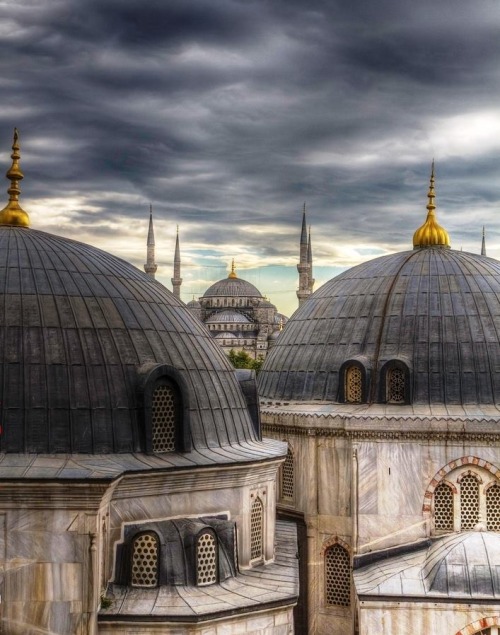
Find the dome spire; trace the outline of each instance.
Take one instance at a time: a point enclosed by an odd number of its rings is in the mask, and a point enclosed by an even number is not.
[[[0,225],[5,225],[25,227],[29,227],[29,215],[20,207],[19,202],[20,190],[19,183],[24,177],[19,165],[20,155],[19,134],[17,128],[14,128],[14,132],[11,159],[12,159],[12,164],[9,170],[7,171],[6,176],[11,182],[10,186],[7,191],[9,195],[9,200],[6,206],[0,212]]]
[[[450,248],[450,243],[449,236],[446,230],[437,223],[435,211],[436,207],[435,202],[435,193],[434,186],[435,182],[434,169],[434,158],[432,164],[429,189],[427,195],[428,199],[428,203],[426,207],[428,211],[426,220],[424,224],[415,231],[413,238],[413,245],[414,249],[434,247],[446,248]]]
[[[231,271],[228,277],[228,278],[232,279],[236,279],[237,277],[237,275],[235,271],[235,262],[233,257],[232,262]]]

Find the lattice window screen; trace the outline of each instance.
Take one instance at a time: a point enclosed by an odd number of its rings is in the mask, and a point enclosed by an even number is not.
[[[473,529],[475,525],[479,522],[479,483],[476,477],[471,474],[467,474],[461,479],[460,486],[461,525],[461,530]]]
[[[500,531],[500,484],[494,484],[487,489],[486,494],[486,506],[487,528],[488,531]]]
[[[434,524],[436,530],[453,531],[454,527],[454,515],[453,492],[452,488],[447,483],[441,482],[436,488],[434,494]]]
[[[361,403],[362,399],[362,373],[360,368],[356,366],[352,366],[347,369],[345,377],[345,401],[351,403]]]
[[[204,586],[216,583],[217,581],[217,547],[216,540],[213,534],[207,531],[199,536],[197,544],[197,582],[198,586]]]
[[[131,582],[132,586],[145,587],[155,587],[158,583],[158,542],[155,534],[150,533],[146,533],[137,537],[133,542],[132,557],[132,569]]]
[[[175,451],[175,445],[176,396],[173,387],[166,385],[162,385],[155,388],[152,399],[152,446],[153,452],[161,453]]]
[[[327,549],[325,555],[326,604],[342,606],[346,607],[350,606],[351,588],[351,573],[350,556],[346,549],[339,544],[335,544]]]
[[[395,368],[388,370],[387,377],[387,401],[391,403],[404,403],[405,399],[405,373],[402,369]]]
[[[294,496],[294,459],[293,452],[288,447],[286,459],[282,467],[281,476],[281,498],[284,499],[293,500]]]
[[[251,540],[250,559],[252,560],[261,559],[263,555],[263,542],[264,508],[263,504],[260,498],[256,498],[251,507]]]

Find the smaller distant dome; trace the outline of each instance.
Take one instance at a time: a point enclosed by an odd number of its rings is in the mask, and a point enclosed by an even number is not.
[[[231,332],[220,332],[215,335],[214,339],[236,339],[241,336],[238,335]]]
[[[190,301],[186,304],[187,308],[201,308],[201,303],[193,298],[194,299]]]
[[[251,320],[246,316],[236,311],[229,310],[225,310],[213,314],[206,320],[206,324],[221,323],[251,323]]]
[[[281,333],[281,331],[273,331],[275,332],[271,333],[268,339],[273,341],[277,340]]]

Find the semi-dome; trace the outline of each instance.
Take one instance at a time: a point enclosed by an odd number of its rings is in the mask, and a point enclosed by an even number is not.
[[[13,168],[7,174],[10,180],[8,212],[0,218],[0,390],[1,426],[0,447],[3,452],[64,453],[101,453],[159,452],[198,450],[218,448],[225,460],[240,460],[247,454],[255,458],[261,450],[255,450],[258,433],[232,366],[205,328],[170,291],[130,264],[94,247],[27,227],[28,216],[22,213],[27,223],[16,222],[20,216],[18,180],[23,177],[18,166],[19,148],[16,134],[13,147]],[[172,421],[171,430],[158,440],[151,439],[155,419]],[[160,395],[155,397],[156,386],[160,387]],[[177,439],[173,445],[170,434]]]
[[[401,369],[406,384],[405,403],[468,404],[491,404],[500,402],[500,262],[483,256],[447,249],[431,248],[404,252],[379,258],[354,267],[326,283],[294,314],[267,358],[259,375],[259,393],[268,399],[345,401],[345,371],[350,366],[359,366],[359,400],[367,403],[387,401],[384,385],[387,370],[391,365]]]
[[[227,310],[223,310],[213,314],[206,320],[205,324],[228,323],[240,323],[244,324],[251,323],[251,321],[248,317],[241,313],[237,311]]]

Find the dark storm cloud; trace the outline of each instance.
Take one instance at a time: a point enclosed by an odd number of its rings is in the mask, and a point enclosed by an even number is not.
[[[424,220],[430,161],[436,156],[439,220],[473,245],[478,225],[491,223],[500,202],[497,169],[500,152],[499,114],[500,5],[484,0],[475,3],[384,0],[378,2],[227,0],[174,0],[139,3],[135,0],[23,0],[0,5],[3,36],[0,40],[1,140],[6,164],[12,126],[22,129],[23,201],[68,201],[68,211],[59,218],[61,232],[77,234],[79,226],[108,240],[118,226],[136,226],[138,243],[150,200],[160,228],[180,224],[186,249],[190,243],[234,245],[234,251],[250,250],[264,262],[295,257],[301,205],[306,199],[315,238],[315,257],[324,261],[339,256],[343,245],[395,249],[410,245],[412,231]]]

